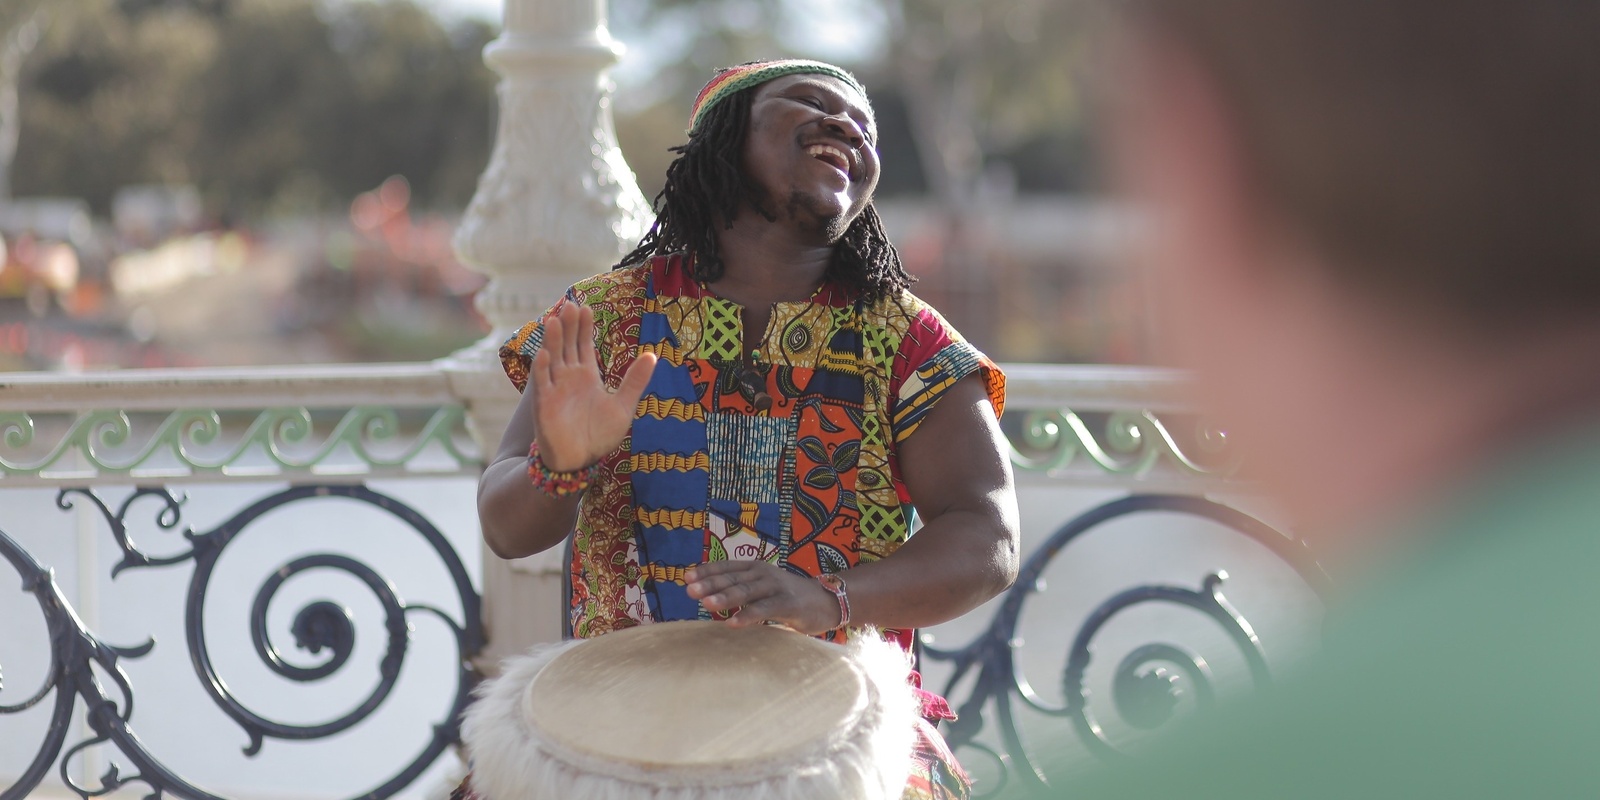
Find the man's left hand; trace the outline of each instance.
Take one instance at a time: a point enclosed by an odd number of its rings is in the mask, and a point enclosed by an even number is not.
[[[838,599],[815,579],[800,576],[764,562],[735,560],[698,564],[686,576],[688,594],[712,612],[737,612],[727,622],[734,627],[748,627],[770,621],[784,624],[800,632],[815,635],[834,629],[839,622],[840,611]]]

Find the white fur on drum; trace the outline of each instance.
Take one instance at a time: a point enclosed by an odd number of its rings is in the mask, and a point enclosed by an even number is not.
[[[611,761],[565,747],[531,722],[523,703],[535,677],[558,656],[586,642],[580,641],[541,646],[505,662],[502,676],[480,686],[463,722],[463,738],[471,759],[473,788],[485,800],[817,800],[824,797],[845,800],[894,800],[902,795],[909,774],[918,708],[907,681],[909,666],[905,653],[872,631],[859,631],[841,651],[864,678],[869,698],[857,724],[844,726],[823,739],[788,751],[781,759],[708,770],[704,765],[680,768]],[[672,710],[653,707],[640,708],[638,725],[672,725],[671,719],[650,716]],[[770,723],[782,727],[782,718]]]

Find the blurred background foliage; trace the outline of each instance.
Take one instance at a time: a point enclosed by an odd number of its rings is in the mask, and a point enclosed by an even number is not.
[[[660,173],[665,162],[656,155],[680,136],[682,111],[716,68],[780,54],[836,60],[855,70],[870,90],[882,129],[883,195],[931,195],[956,206],[973,202],[986,175],[1025,192],[1077,192],[1093,188],[1096,180],[1089,146],[1082,84],[1090,56],[1087,36],[1099,5],[1077,0],[776,0],[617,0],[613,6],[614,26],[625,43],[646,42],[650,48],[640,64],[623,64],[620,133],[625,150],[646,180]],[[635,88],[628,79],[642,72],[650,76]],[[655,125],[630,124],[648,117]]]
[[[405,0],[6,0],[0,7],[0,30],[15,31],[32,18],[39,38],[12,79],[20,91],[20,140],[11,188],[17,195],[74,195],[103,212],[121,186],[152,183],[197,185],[212,213],[246,216],[344,204],[392,174],[403,173],[420,201],[431,207],[458,208],[466,204],[491,146],[495,76],[482,64],[481,49],[498,33],[492,21],[446,15]],[[1093,4],[1052,0],[858,0],[833,3],[836,16],[817,25],[815,4],[789,0],[618,0],[612,10],[613,29],[632,51],[619,71],[618,133],[645,189],[654,194],[694,93],[719,66],[784,55],[831,58],[855,69],[869,86],[884,128],[885,196],[929,193],[954,203],[970,201],[986,173],[1014,181],[1023,192],[1076,191],[1093,185],[1078,78],[1085,42],[1072,36]],[[828,40],[840,28],[853,28],[841,46]]]
[[[407,2],[318,3],[313,0],[5,0],[7,17],[32,17],[43,30],[20,74],[20,132],[12,189],[17,194],[78,195],[104,214],[119,187],[141,184],[196,185],[212,214],[240,217],[340,206],[393,174],[404,173],[417,196],[432,206],[464,206],[488,155],[495,77],[482,65],[481,50],[497,33],[488,22],[465,20],[445,24],[422,8]]]
[[[0,369],[416,359],[439,357],[485,333],[470,299],[483,280],[455,260],[449,237],[488,159],[494,137],[497,77],[483,64],[482,50],[499,32],[494,0],[0,0],[0,248],[0,339]],[[1123,225],[1100,199],[1086,79],[1094,65],[1095,0],[609,0],[611,31],[629,50],[614,72],[617,137],[647,196],[657,193],[694,95],[718,67],[782,55],[821,58],[849,67],[867,84],[879,121],[883,168],[879,207],[923,295],[990,354],[1007,360],[1133,362],[1145,357],[1141,296],[1111,265]]]

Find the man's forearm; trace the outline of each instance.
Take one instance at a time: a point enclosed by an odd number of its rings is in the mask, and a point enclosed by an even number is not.
[[[493,463],[485,471],[479,484],[478,511],[485,541],[491,551],[502,558],[518,558],[544,551],[561,543],[573,528],[581,495],[557,498],[535,489],[529,482],[526,459],[507,458]]]
[[[930,521],[899,549],[883,560],[863,564],[842,573],[846,580],[853,622],[891,628],[927,627],[955,619],[1004,591],[1015,579],[1019,563],[1015,533],[1000,514],[984,511],[952,511]]]

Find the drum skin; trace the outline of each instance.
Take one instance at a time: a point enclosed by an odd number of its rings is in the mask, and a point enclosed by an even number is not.
[[[476,791],[487,800],[775,800],[826,798],[893,800],[904,791],[914,740],[918,708],[908,683],[909,663],[901,649],[866,630],[841,647],[774,626],[736,630],[716,621],[647,624],[592,639],[538,647],[505,663],[501,676],[482,685],[462,725]]]

